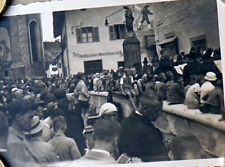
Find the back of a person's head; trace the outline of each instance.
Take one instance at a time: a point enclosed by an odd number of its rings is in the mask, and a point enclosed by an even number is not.
[[[115,120],[99,119],[99,121],[98,119],[94,125],[94,140],[97,141],[108,142],[106,143],[111,142],[115,139],[115,138],[119,136],[121,127],[120,128],[120,124]]]
[[[173,139],[171,143],[171,150],[173,157],[174,160],[179,160],[196,159],[200,159],[202,155],[202,147],[199,141],[196,137],[192,135],[187,135],[189,136],[178,136]]]
[[[53,120],[53,129],[56,133],[58,130],[65,130],[67,123],[66,124],[66,120],[63,116],[59,115],[61,116],[56,116]]]

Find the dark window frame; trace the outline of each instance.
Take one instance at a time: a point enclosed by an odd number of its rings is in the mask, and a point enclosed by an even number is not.
[[[77,44],[78,42],[78,44],[81,43],[88,43],[99,42],[100,40],[99,34],[99,30],[98,27],[82,27],[78,29],[76,29]]]
[[[125,38],[125,30],[126,32],[125,24],[115,24],[110,26],[109,27],[109,39],[112,40],[120,40]]]
[[[198,47],[198,45],[200,46],[200,44],[197,44],[198,42],[203,41],[204,41],[204,44],[202,46],[204,47],[201,49],[206,49],[207,47],[207,39],[205,35],[202,35],[200,36],[195,37],[191,38],[190,37],[190,41],[191,47]]]

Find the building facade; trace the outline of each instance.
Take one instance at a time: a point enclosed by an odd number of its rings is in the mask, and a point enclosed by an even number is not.
[[[5,17],[1,20],[0,25],[0,30],[1,34],[0,39],[1,47],[0,73],[1,77],[10,77],[15,79],[19,79],[35,77],[44,77],[44,62],[43,53],[42,34],[40,16],[39,14],[32,14],[30,15],[25,15]]]
[[[79,10],[73,11],[68,11],[64,12],[64,17],[65,21],[58,35],[62,35],[62,44],[63,42],[65,47],[63,53],[64,66],[66,70],[66,73],[71,75],[80,72],[93,73],[100,72],[103,70],[117,70],[119,66],[123,66],[124,62],[123,51],[123,42],[126,35],[126,30],[124,22],[125,20],[124,13],[125,15],[125,11],[121,6],[119,7],[102,8],[92,9]],[[54,21],[55,23],[54,27],[56,31],[58,25],[56,20],[61,17],[56,13],[54,16]],[[143,42],[143,34],[137,33],[137,37]],[[148,51],[144,52],[142,48],[142,59],[148,55]],[[150,30],[147,34],[151,33],[154,37],[154,32]],[[146,49],[147,47],[141,41],[141,45]],[[106,27],[106,22],[108,23]]]
[[[157,3],[153,3],[151,6],[152,11],[154,14],[154,27],[156,39],[156,44],[158,47],[158,54],[160,49],[160,47],[173,48],[169,53],[179,53],[183,52],[187,55],[192,47],[199,49],[207,49],[205,48],[219,49],[219,32],[218,28],[217,7],[216,0],[183,0],[185,1],[180,1]]]

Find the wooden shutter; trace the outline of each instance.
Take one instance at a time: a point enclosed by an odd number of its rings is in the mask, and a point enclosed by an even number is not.
[[[82,30],[80,29],[76,29],[76,30],[77,43],[82,43]]]
[[[93,27],[93,42],[99,42],[100,40],[99,35],[99,31],[98,27]]]
[[[123,24],[119,25],[119,29],[120,39],[124,39],[125,37],[125,26],[126,25]]]
[[[114,26],[109,26],[109,34],[110,40],[115,40],[116,39],[116,35],[114,30]]]

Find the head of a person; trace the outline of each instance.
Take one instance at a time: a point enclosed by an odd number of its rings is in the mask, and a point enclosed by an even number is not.
[[[124,72],[126,76],[130,75],[130,69],[126,68],[125,70],[124,68]]]
[[[67,127],[66,118],[65,120],[64,116],[58,115],[60,116],[56,116],[53,120],[53,128],[54,132],[58,132],[59,131],[65,132]]]
[[[207,72],[205,78],[205,80],[210,82],[215,83],[217,80],[216,74],[213,72]]]
[[[31,129],[29,130],[24,131],[24,135],[25,134],[27,139],[41,138],[43,127],[44,129],[44,124],[42,120],[40,120],[38,116],[33,116],[31,123]]]
[[[137,72],[135,68],[133,67],[129,69],[131,70],[130,71],[131,75],[135,76]]]
[[[82,80],[84,78],[84,74],[80,72],[78,72],[77,75],[76,75],[78,80]]]
[[[111,103],[106,103],[102,105],[100,109],[99,115],[100,119],[110,119],[114,120],[112,119],[117,120],[118,118],[118,113],[117,109],[115,105]]]
[[[11,116],[11,120],[13,125],[22,130],[30,130],[32,122],[32,119],[35,114],[36,114],[37,106],[33,100],[25,100],[24,99],[20,100],[14,101],[10,103],[8,109]]]
[[[23,90],[16,87],[15,87],[11,89],[11,93],[15,98],[19,98],[18,99],[23,97]]]
[[[195,159],[199,159],[203,158],[203,150],[201,145],[199,141],[196,137],[192,135],[187,135],[189,136],[178,136],[173,139],[170,146],[171,147],[170,158],[173,160],[182,160]]]
[[[140,113],[151,121],[155,121],[158,117],[159,113],[160,110],[161,112],[163,103],[161,99],[156,93],[153,89],[152,87],[148,87],[139,98],[139,103],[138,110]]]
[[[99,119],[95,122],[93,129],[94,127],[93,141],[94,139],[94,148],[98,149],[102,149],[107,151],[111,153],[113,153],[117,148],[118,137],[119,137],[121,129],[120,125],[117,121],[113,120]]]
[[[8,122],[8,120],[6,116],[3,112],[0,111],[0,142],[1,140],[0,145],[0,149],[2,149],[6,148],[7,139],[8,133],[8,125],[9,127]]]
[[[174,80],[174,76],[172,72],[171,71],[167,71],[166,73],[166,77],[168,81],[173,81]]]

